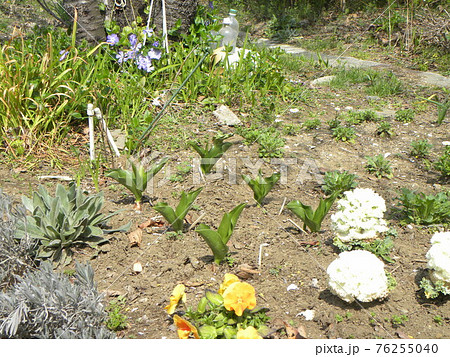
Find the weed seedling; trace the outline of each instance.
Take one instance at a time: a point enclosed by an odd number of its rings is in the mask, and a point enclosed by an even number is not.
[[[392,171],[390,166],[390,162],[382,155],[381,154],[371,157],[367,156],[366,159],[367,160],[366,169],[369,173],[373,173],[378,178],[385,177],[389,179],[393,177]]]
[[[332,129],[333,137],[338,141],[349,142],[354,143],[354,139],[356,135],[356,133],[354,129],[350,127],[343,126],[339,126],[337,127]]]
[[[308,119],[302,124],[303,128],[307,131],[311,131],[320,127],[321,123],[319,119]]]
[[[405,325],[403,324],[409,320],[409,319],[406,315],[402,314],[404,315],[393,315],[390,321],[391,321],[393,327],[395,328],[401,325]]]
[[[429,143],[430,142],[427,139],[423,140],[419,140],[411,142],[411,147],[410,155],[413,157],[420,158],[424,158],[428,156],[431,148],[433,147],[433,145]]]
[[[210,147],[207,143],[205,148],[200,147],[197,143],[191,142],[190,145],[201,157],[201,161],[200,165],[201,169],[204,174],[208,174],[212,169],[217,162],[230,147],[233,143],[225,142],[223,141],[228,138],[233,134],[226,135],[220,135],[214,138]]]
[[[413,121],[415,113],[414,112],[412,109],[402,109],[404,110],[400,110],[396,111],[395,118],[396,120],[401,122],[404,123],[408,123]]]
[[[355,180],[357,176],[346,171],[341,172],[337,171],[330,171],[325,173],[324,182],[322,189],[326,195],[338,194],[338,197],[342,195],[343,192],[352,190],[358,186]]]
[[[127,316],[123,312],[125,307],[126,301],[126,297],[120,296],[116,299],[112,300],[107,308],[108,314],[108,318],[106,322],[107,328],[112,331],[118,331],[126,329],[128,327],[127,320]]]
[[[394,134],[393,130],[391,129],[391,125],[390,123],[386,121],[381,121],[383,122],[380,122],[378,127],[375,133],[381,137],[387,137],[389,138],[393,136]]]

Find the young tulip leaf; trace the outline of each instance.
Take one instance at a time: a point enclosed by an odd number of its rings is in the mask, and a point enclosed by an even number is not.
[[[201,157],[201,162],[200,166],[203,173],[208,174],[217,162],[229,148],[233,143],[223,143],[224,140],[232,135],[223,135],[215,138],[214,137],[211,148],[208,143],[205,148],[200,147],[197,143],[191,142],[190,145]]]
[[[254,193],[254,198],[261,206],[263,200],[270,191],[274,185],[278,182],[281,176],[281,173],[275,173],[269,177],[264,178],[260,170],[256,179],[252,179],[248,176],[242,174],[242,177],[246,183],[250,186]]]
[[[174,231],[182,231],[184,219],[187,213],[191,207],[193,203],[203,188],[202,186],[196,190],[192,192],[188,193],[182,192],[181,195],[180,201],[175,210],[168,205],[167,203],[163,202],[158,203],[153,207],[157,212],[161,213],[164,217],[171,225]]]
[[[225,213],[217,231],[213,230],[208,226],[204,224],[200,224],[196,230],[197,234],[198,232],[206,242],[213,252],[215,264],[220,264],[226,256],[228,252],[228,248],[227,243],[233,232],[235,226],[240,215],[246,204],[244,203],[237,206],[231,211],[229,213]]]
[[[111,178],[115,180],[119,183],[124,186],[132,192],[135,197],[136,202],[138,207],[140,207],[140,203],[142,199],[143,192],[146,190],[148,182],[155,175],[161,170],[168,160],[168,158],[164,158],[157,164],[153,165],[151,169],[146,171],[144,167],[140,165],[136,166],[133,162],[129,161],[133,170],[131,171],[120,169],[114,169],[108,172],[106,176]]]
[[[322,222],[331,207],[337,196],[337,194],[333,194],[325,199],[320,199],[319,205],[315,211],[309,206],[304,204],[299,201],[291,201],[285,206],[289,209],[301,219],[304,223],[303,229],[306,230],[307,226],[311,232],[319,232],[321,227]]]

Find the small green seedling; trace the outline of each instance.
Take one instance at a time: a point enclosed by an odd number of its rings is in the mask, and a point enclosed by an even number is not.
[[[184,219],[187,213],[190,209],[193,203],[201,191],[202,191],[203,187],[201,187],[196,190],[192,192],[188,193],[182,191],[180,201],[175,210],[174,210],[165,202],[161,202],[156,204],[153,208],[158,212],[163,215],[165,219],[169,222],[175,232],[182,231]]]
[[[126,298],[120,295],[117,299],[112,300],[107,308],[108,312],[108,318],[106,322],[106,326],[109,330],[114,331],[118,331],[126,329],[128,327],[127,320],[127,316],[123,312],[125,308]]]
[[[397,327],[401,325],[405,325],[403,324],[409,320],[409,319],[406,315],[402,314],[404,315],[393,315],[391,319],[391,322],[393,327]]]
[[[108,172],[106,176],[111,178],[115,180],[119,183],[124,186],[132,192],[135,197],[135,209],[140,211],[142,207],[141,203],[143,194],[147,187],[148,181],[154,176],[161,170],[168,160],[168,158],[163,158],[159,163],[154,165],[150,170],[146,170],[141,164],[138,168],[133,162],[129,161],[133,170],[131,171],[120,169],[114,169]]]
[[[322,222],[324,218],[330,209],[336,198],[337,194],[335,193],[325,199],[320,199],[319,205],[315,211],[309,206],[305,205],[298,200],[289,202],[286,206],[289,209],[301,219],[304,223],[303,229],[306,230],[307,226],[311,232],[319,232],[321,227]]]
[[[242,175],[243,180],[248,184],[253,191],[254,195],[254,198],[260,206],[263,200],[273,187],[279,180],[281,176],[281,173],[275,173],[268,177],[263,177],[260,169],[256,178],[257,179],[252,179],[246,175]]]
[[[365,167],[366,169],[369,173],[373,173],[378,178],[385,177],[389,179],[393,178],[393,174],[391,168],[390,163],[383,155],[379,154],[372,157],[368,156],[366,156],[367,163]]]
[[[201,159],[200,165],[201,169],[204,174],[208,174],[212,169],[217,162],[229,148],[233,144],[228,142],[222,142],[226,139],[233,135],[231,134],[227,135],[222,135],[213,139],[211,148],[208,143],[205,148],[200,147],[197,143],[191,142],[189,145],[200,155]]]
[[[358,183],[354,180],[358,177],[354,174],[352,174],[347,171],[340,172],[336,170],[337,171],[330,171],[325,173],[324,182],[322,189],[326,195],[330,195],[336,193],[341,196],[343,192],[347,191],[352,190],[357,187]]]
[[[242,203],[234,208],[233,210],[228,213],[225,213],[217,230],[218,231],[213,230],[208,226],[204,224],[200,224],[196,230],[197,234],[198,232],[206,242],[213,252],[214,256],[214,260],[216,264],[220,264],[225,258],[228,252],[228,248],[227,244],[233,232],[235,226],[240,215],[246,204]]]

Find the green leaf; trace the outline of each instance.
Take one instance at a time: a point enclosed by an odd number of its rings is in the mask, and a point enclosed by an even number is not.
[[[201,235],[208,245],[213,252],[215,264],[220,264],[225,257],[228,252],[228,246],[222,241],[222,237],[217,231],[213,230],[208,226],[204,224],[201,224],[197,227],[196,232]]]
[[[232,234],[238,219],[242,211],[245,207],[247,203],[242,203],[234,208],[233,210],[228,213],[225,213],[222,219],[218,229],[218,233],[220,234],[222,241],[226,245],[229,239]]]
[[[202,325],[198,330],[199,334],[202,339],[215,339],[217,336],[217,332],[215,327],[214,326],[206,325]]]
[[[324,200],[320,199],[319,205],[315,211],[310,207],[312,206],[305,205],[299,201],[291,201],[285,206],[289,209],[301,219],[304,223],[303,229],[309,228],[311,232],[319,232],[321,227],[321,223],[331,207],[336,198],[338,193],[335,193]]]
[[[206,290],[205,294],[206,298],[212,305],[217,306],[221,306],[223,303],[223,299],[222,295],[219,294],[211,291],[212,290]]]
[[[250,187],[254,193],[254,199],[261,205],[263,200],[267,195],[273,187],[279,180],[281,176],[281,173],[275,173],[268,177],[264,178],[260,170],[256,179],[251,179],[249,176],[241,175],[244,180]]]
[[[216,163],[230,147],[233,143],[224,143],[223,141],[231,135],[227,135],[217,138],[213,139],[212,148],[207,144],[205,148],[200,147],[197,143],[191,142],[189,144],[199,155],[201,158],[201,162],[200,166],[203,173],[206,174],[210,173],[210,172]]]

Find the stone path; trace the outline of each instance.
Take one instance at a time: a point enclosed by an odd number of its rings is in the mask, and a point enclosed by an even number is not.
[[[372,68],[380,68],[392,71],[392,72],[400,77],[408,77],[422,85],[443,87],[450,88],[450,78],[433,72],[423,72],[404,68],[388,64],[365,60],[362,60],[350,57],[320,54],[321,59],[328,62],[330,66],[334,67],[345,66],[343,67]],[[301,48],[285,44],[278,44],[266,39],[259,39],[256,43],[272,48],[279,48],[290,54],[297,56],[302,56],[318,60],[318,56],[317,54]]]

